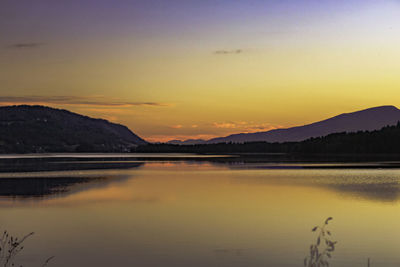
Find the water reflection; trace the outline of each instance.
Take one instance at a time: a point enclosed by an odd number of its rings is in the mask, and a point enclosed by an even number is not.
[[[329,189],[337,192],[345,196],[349,196],[355,198],[362,198],[370,201],[389,202],[398,202],[400,199],[400,187],[399,183],[381,183],[357,184],[341,184],[325,186]]]
[[[332,229],[340,245],[332,261],[332,266],[365,266],[366,257],[370,257],[381,266],[399,266],[400,259],[397,248],[400,244],[400,237],[398,233],[399,209],[399,192],[400,170],[396,169],[304,168],[296,165],[296,169],[274,168],[267,169],[237,164],[209,161],[149,160],[134,167],[102,169],[103,165],[110,166],[115,159],[109,160],[108,164],[98,159],[80,161],[75,159],[67,162],[77,168],[89,161],[94,166],[102,166],[98,169],[61,171],[7,172],[0,173],[0,185],[2,196],[0,203],[0,225],[17,233],[24,233],[28,229],[41,234],[29,247],[29,252],[23,260],[27,266],[44,253],[56,256],[55,266],[140,266],[153,267],[160,266],[191,267],[213,266],[217,267],[262,266],[288,267],[301,266],[308,249],[306,245],[313,241],[309,228],[322,218],[330,216],[336,218]],[[24,180],[33,185],[22,193],[18,191]],[[132,164],[131,159],[120,164]]]
[[[90,178],[70,177],[59,177],[55,178],[45,177],[39,177],[35,178],[0,178],[0,196],[3,197],[26,198],[44,197],[50,195],[58,195],[62,193],[66,193],[71,190],[74,185],[84,184],[85,183],[94,182],[105,178],[103,177]]]
[[[360,170],[349,170],[345,169],[335,170],[330,169],[318,170],[302,170],[269,170],[268,173],[274,173],[274,175],[257,175],[256,176],[245,180],[237,177],[236,182],[243,183],[252,183],[268,185],[294,186],[305,187],[313,187],[322,189],[332,191],[344,197],[357,198],[361,198],[369,201],[388,202],[398,202],[400,199],[400,170],[370,170],[366,171]]]
[[[121,182],[133,176],[119,173],[113,173],[112,170],[125,169],[134,169],[143,166],[143,162],[127,162],[109,161],[105,162],[89,161],[77,161],[57,162],[44,160],[40,160],[39,165],[37,160],[13,160],[6,163],[2,162],[0,170],[0,198],[7,199],[7,198],[18,199],[40,199],[52,197],[61,197],[96,188],[106,187],[111,183]],[[5,170],[14,170],[14,172],[5,172]]]
[[[6,158],[4,159],[0,158],[0,173],[29,172],[58,171],[80,170],[125,169],[135,168],[144,165],[142,161],[122,159],[118,159],[112,160],[104,158],[103,159],[91,158],[92,159],[84,158],[14,158]]]
[[[130,158],[102,158],[98,155],[93,158],[86,157],[78,158],[61,158],[57,157],[45,158],[6,158],[0,160],[0,198],[40,199],[44,197],[69,195],[95,188],[105,188],[111,183],[127,180],[132,177],[132,172],[125,173],[121,170],[136,169],[145,165],[152,169],[166,170],[170,168],[191,171],[226,171],[233,170],[232,181],[236,183],[312,187],[316,187],[335,192],[345,197],[360,198],[371,201],[388,202],[398,202],[400,198],[400,177],[399,162],[333,163],[300,163],[282,162],[276,163],[262,162],[262,159],[241,160],[237,158],[229,158],[225,157],[212,159],[201,157],[196,159],[191,156],[183,160],[159,159],[155,161],[137,161]],[[253,175],[241,175],[247,171]],[[113,174],[111,170],[120,170]],[[151,202],[153,198],[147,200]]]

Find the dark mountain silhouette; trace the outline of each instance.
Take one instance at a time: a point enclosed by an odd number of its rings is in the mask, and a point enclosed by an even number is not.
[[[208,143],[207,142],[207,141],[202,139],[189,139],[184,141],[178,140],[172,140],[167,142],[167,144],[184,145],[202,144]]]
[[[335,133],[322,137],[313,137],[303,141],[291,142],[275,143],[259,141],[255,142],[233,143],[202,144],[190,145],[156,144],[150,144],[143,146],[139,146],[134,150],[138,152],[195,153],[237,154],[248,153],[256,156],[260,153],[269,157],[274,161],[282,159],[282,157],[287,160],[307,159],[311,154],[314,161],[320,161],[324,155],[334,155],[333,159],[341,162],[364,159],[369,161],[373,158],[373,160],[383,160],[386,156],[390,155],[391,160],[397,160],[400,153],[400,122],[393,126],[386,126],[379,130]]]
[[[393,106],[381,106],[350,113],[346,113],[318,122],[306,125],[284,129],[276,129],[264,132],[248,133],[235,134],[225,137],[216,138],[206,141],[210,144],[215,143],[223,143],[232,142],[237,143],[263,141],[268,142],[284,142],[301,141],[313,137],[318,137],[325,136],[332,133],[343,132],[369,131],[376,130],[388,125],[395,125],[400,119],[400,110]]]
[[[145,141],[133,133],[126,127],[122,125],[109,122],[102,119],[96,119],[70,112],[70,111],[41,106],[34,106],[23,105],[19,106],[10,106],[0,107],[0,153],[24,153],[47,152],[129,152],[134,146],[146,144]]]

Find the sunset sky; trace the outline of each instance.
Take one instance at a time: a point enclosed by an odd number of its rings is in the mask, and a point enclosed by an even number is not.
[[[164,141],[172,139],[208,138],[242,132],[251,132],[305,124],[342,113],[380,105],[400,105],[400,0],[394,0],[191,0],[0,0],[0,105],[21,104],[41,104],[68,110],[125,124],[134,132],[149,141]]]

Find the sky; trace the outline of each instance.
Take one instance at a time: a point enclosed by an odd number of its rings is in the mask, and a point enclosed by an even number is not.
[[[394,105],[400,107],[400,0],[395,0],[146,0],[34,0],[0,0],[0,105],[25,104],[38,104],[61,108],[127,125],[132,131],[149,141],[165,141],[173,139],[209,138],[242,132],[253,132],[307,124],[343,113],[381,105]]]

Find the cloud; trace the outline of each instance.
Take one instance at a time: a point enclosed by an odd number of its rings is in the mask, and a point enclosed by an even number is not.
[[[35,42],[32,42],[28,43],[15,43],[8,46],[9,48],[16,49],[25,49],[36,48],[44,45],[44,43]]]
[[[219,123],[215,122],[214,124],[213,122],[213,126],[217,128],[222,128],[229,129],[238,128],[238,125],[234,123],[229,122],[225,122]]]
[[[257,123],[250,121],[251,122],[242,121],[238,121],[236,122],[215,122],[211,125],[216,128],[223,129],[235,129],[236,131],[248,133],[255,132],[263,131],[267,131],[283,127],[279,125],[273,125],[269,123]]]
[[[239,54],[243,52],[243,50],[241,49],[238,49],[234,50],[218,50],[213,53],[219,55],[234,54]]]
[[[107,107],[127,107],[140,106],[161,107],[170,106],[170,104],[157,102],[145,102],[123,101],[119,99],[114,99],[101,96],[85,97],[73,96],[12,96],[0,96],[0,105],[15,105],[20,104],[43,105],[65,105],[84,106]]]
[[[179,129],[183,128],[183,125],[173,125],[169,127],[175,129]]]

